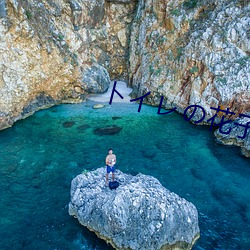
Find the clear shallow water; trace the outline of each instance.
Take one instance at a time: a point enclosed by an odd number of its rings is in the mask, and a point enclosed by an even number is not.
[[[195,126],[185,121],[181,115],[174,113],[166,115],[157,115],[157,108],[143,106],[140,113],[137,112],[138,104],[113,104],[102,109],[92,110],[93,102],[88,102],[82,104],[62,105],[38,112],[33,116],[18,122],[11,128],[0,132],[0,188],[1,192],[0,201],[0,249],[64,249],[111,250],[112,248],[93,234],[78,224],[77,220],[68,215],[67,206],[70,198],[69,193],[71,180],[85,169],[91,170],[105,165],[104,161],[108,147],[113,147],[118,160],[118,168],[124,172],[135,174],[139,172],[151,175],[159,179],[165,187],[192,202],[198,208],[201,236],[196,245],[194,250],[211,249],[250,249],[250,181],[250,159],[241,156],[237,147],[226,147],[215,143],[214,138],[208,127]],[[119,134],[102,136],[94,135],[93,130],[108,125],[116,125],[123,128]]]

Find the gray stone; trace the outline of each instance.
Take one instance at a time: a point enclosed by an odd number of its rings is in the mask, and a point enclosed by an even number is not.
[[[103,104],[96,104],[92,107],[95,109],[105,108],[104,107],[106,106]]]
[[[106,2],[120,3],[122,3],[126,4],[127,3],[131,3],[136,1],[138,0],[106,0]]]
[[[0,0],[0,18],[2,18],[6,17],[6,1],[4,0]]]
[[[146,175],[140,174],[133,176],[125,174],[118,170],[116,172],[116,179],[121,185],[115,190],[111,190],[105,186],[105,168],[98,168],[97,170],[81,174],[72,180],[71,187],[71,201],[69,205],[69,214],[77,218],[79,222],[90,230],[95,232],[97,236],[105,240],[109,243],[116,249],[146,250],[171,249],[190,249],[199,236],[198,215],[196,208],[193,204],[164,188],[156,178]]]
[[[96,93],[98,94],[106,92],[108,90],[110,83],[110,78],[108,73],[106,69],[103,67],[97,64],[95,64],[90,67],[86,69],[83,73],[82,84],[82,89],[89,93]]]
[[[23,111],[21,115],[24,116],[29,115],[27,114],[33,113],[38,110],[46,107],[50,107],[56,104],[56,102],[51,96],[46,94],[47,93],[41,92],[39,95],[23,108]]]
[[[240,126],[234,123],[245,125],[249,122],[250,122],[250,118],[246,117],[237,118],[234,122],[226,123],[228,124],[223,125],[223,131],[226,132],[231,132],[228,134],[224,134],[219,132],[219,128],[214,133],[220,143],[227,145],[231,145],[240,146],[242,154],[246,156],[246,157],[250,157],[250,130],[248,129],[246,133],[246,135],[244,139],[238,137],[238,136],[243,137],[245,131],[245,127],[244,126]],[[250,116],[250,112],[244,114]]]
[[[81,11],[82,9],[82,8],[79,3],[78,1],[74,0],[69,0],[70,6],[73,11]]]

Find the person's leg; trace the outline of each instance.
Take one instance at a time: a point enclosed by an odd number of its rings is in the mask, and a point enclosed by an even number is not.
[[[107,167],[106,179],[106,186],[108,186],[108,180],[110,171],[111,171],[109,166],[107,165],[106,169]]]
[[[112,170],[112,181],[114,181],[115,177],[115,165],[113,166],[111,172]]]

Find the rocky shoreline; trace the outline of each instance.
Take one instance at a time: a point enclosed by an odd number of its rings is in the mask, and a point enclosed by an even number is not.
[[[223,131],[227,132],[228,130],[231,133],[227,134],[220,133],[219,129],[217,129],[214,133],[218,141],[219,142],[225,145],[231,145],[238,146],[241,148],[241,152],[244,156],[249,157],[250,157],[250,129],[246,130],[245,126],[249,123],[250,125],[250,118],[245,117],[241,118],[238,118],[232,123],[225,124],[223,127]],[[244,126],[237,125],[234,123],[242,124]],[[250,116],[250,112],[249,112],[245,114],[249,116]],[[245,132],[246,133],[245,138],[240,138],[244,136]]]

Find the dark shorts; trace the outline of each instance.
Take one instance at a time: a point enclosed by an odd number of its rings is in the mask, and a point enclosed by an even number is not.
[[[111,167],[107,165],[106,168],[107,166],[107,173],[111,173],[110,172],[114,173],[115,171],[115,165],[112,167]]]

